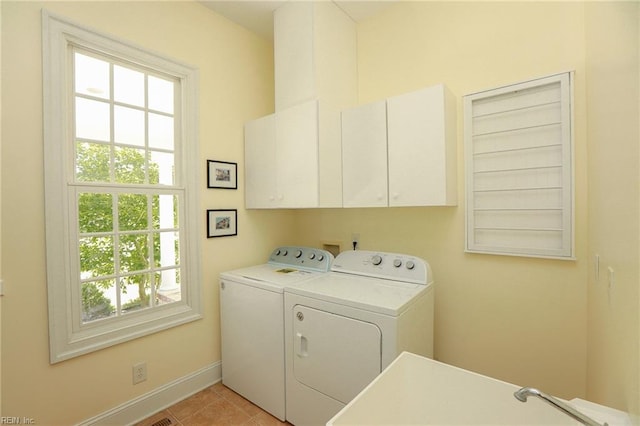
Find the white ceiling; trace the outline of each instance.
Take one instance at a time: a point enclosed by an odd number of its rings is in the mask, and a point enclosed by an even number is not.
[[[273,40],[273,11],[286,2],[288,0],[200,0],[203,4],[229,19],[245,27],[266,39]],[[351,17],[354,21],[359,22],[389,6],[399,0],[334,0],[335,3]]]

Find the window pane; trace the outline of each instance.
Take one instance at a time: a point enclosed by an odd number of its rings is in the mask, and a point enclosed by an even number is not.
[[[137,274],[125,277],[121,282],[121,299],[122,313],[126,313],[150,307],[150,287],[149,274],[146,273],[142,274]]]
[[[148,107],[151,109],[172,114],[174,110],[174,86],[173,82],[155,77],[149,75],[148,80]]]
[[[88,56],[79,53],[75,53],[75,89],[76,93],[88,95],[108,99],[110,94],[109,77],[109,63],[105,61]]]
[[[115,290],[114,280],[101,280],[82,283],[82,322],[85,323],[114,315],[116,310],[115,305]]]
[[[144,112],[140,110],[125,107],[115,106],[114,109],[114,141],[117,143],[140,146],[144,146],[145,142],[145,133]]]
[[[153,198],[153,229],[167,229],[178,228],[178,211],[177,198],[172,195],[155,195]]]
[[[113,232],[113,212],[112,195],[103,193],[80,193],[78,197],[79,223],[79,229],[80,233],[88,233],[109,232]]]
[[[122,194],[118,196],[118,214],[119,230],[122,231],[147,230],[148,226],[148,197],[144,194]]]
[[[172,117],[149,113],[149,146],[153,148],[157,148],[169,150],[174,150],[174,125]]]
[[[175,172],[174,165],[174,154],[151,151],[150,155],[149,174],[149,183],[165,185],[173,185]]]
[[[104,102],[85,99],[80,97],[76,97],[76,112],[75,116],[76,122],[76,138],[89,139],[103,141],[110,141],[110,117],[109,104]]]
[[[80,273],[82,279],[86,279],[114,274],[114,251],[113,238],[109,236],[104,236],[100,237],[86,237],[80,238],[79,244],[80,262]]]
[[[161,232],[153,234],[154,244],[154,249],[158,254],[155,258],[155,267],[161,267],[173,266],[179,264],[179,241],[177,232]]]
[[[115,101],[129,104],[137,106],[144,106],[145,93],[144,84],[144,74],[118,65],[114,65],[114,97]]]
[[[145,183],[145,151],[141,149],[116,147],[115,152],[115,179],[117,183],[125,183],[138,184]]]
[[[149,268],[148,241],[147,234],[133,234],[131,235],[122,235],[120,238],[119,252],[120,272],[124,273],[128,272],[145,270]]]
[[[180,269],[171,269],[167,270],[164,270],[157,274],[159,282],[156,299],[156,304],[159,305],[176,302],[181,300]]]
[[[78,181],[91,182],[110,182],[110,149],[109,145],[82,142],[78,142],[76,146],[76,177]]]

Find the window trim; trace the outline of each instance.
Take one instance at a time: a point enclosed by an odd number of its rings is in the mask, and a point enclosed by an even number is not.
[[[47,280],[49,319],[50,362],[55,363],[202,318],[200,250],[200,223],[197,213],[199,206],[198,185],[199,181],[198,130],[197,124],[198,110],[198,73],[195,68],[146,50],[130,43],[76,24],[42,9],[44,157]],[[185,283],[181,301],[126,315],[115,321],[103,321],[82,325],[72,318],[72,283],[78,281],[72,271],[71,216],[72,201],[68,187],[73,187],[73,149],[68,142],[72,119],[70,87],[70,44],[140,64],[147,68],[157,69],[178,79],[181,85],[181,111],[174,112],[180,119],[180,146],[176,148],[176,161],[184,172],[176,178],[175,186],[166,187],[183,190],[185,214],[179,216],[181,235],[181,252],[184,252],[181,276]]]
[[[565,260],[575,260],[575,230],[574,135],[574,95],[573,91],[574,71],[569,71],[478,92],[464,96],[464,131],[466,183],[465,187],[466,197],[465,220],[465,252],[474,253],[529,257],[546,258]],[[474,238],[474,215],[476,211],[474,195],[474,173],[476,169],[474,160],[473,109],[473,102],[515,93],[519,91],[543,86],[558,83],[560,87],[560,98],[562,167],[562,238],[561,248],[513,247],[477,243]]]

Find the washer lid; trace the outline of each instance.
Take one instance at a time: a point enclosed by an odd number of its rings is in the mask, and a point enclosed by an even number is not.
[[[417,296],[431,290],[431,284],[426,285],[381,279],[363,276],[333,272],[322,275],[315,279],[304,282],[294,287],[287,288],[286,292],[323,300],[392,316],[398,316],[405,311]]]
[[[224,280],[234,281],[254,286],[260,288],[264,288],[269,290],[283,292],[283,288],[320,276],[325,273],[305,270],[285,265],[271,264],[263,264],[221,273],[220,277]]]

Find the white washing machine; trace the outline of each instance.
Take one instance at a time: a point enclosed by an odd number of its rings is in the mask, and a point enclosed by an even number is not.
[[[308,282],[303,286],[285,289],[286,420],[298,426],[309,425],[324,425],[404,350],[429,357],[433,357],[434,286],[429,265],[422,259],[408,255],[363,251],[346,251],[336,256],[330,273]]]
[[[312,280],[329,272],[333,259],[333,254],[323,250],[303,247],[279,247],[272,252],[266,264],[225,272],[220,275],[221,345],[222,357],[222,383],[281,420],[285,420],[285,372],[283,300],[285,288],[296,286]]]

